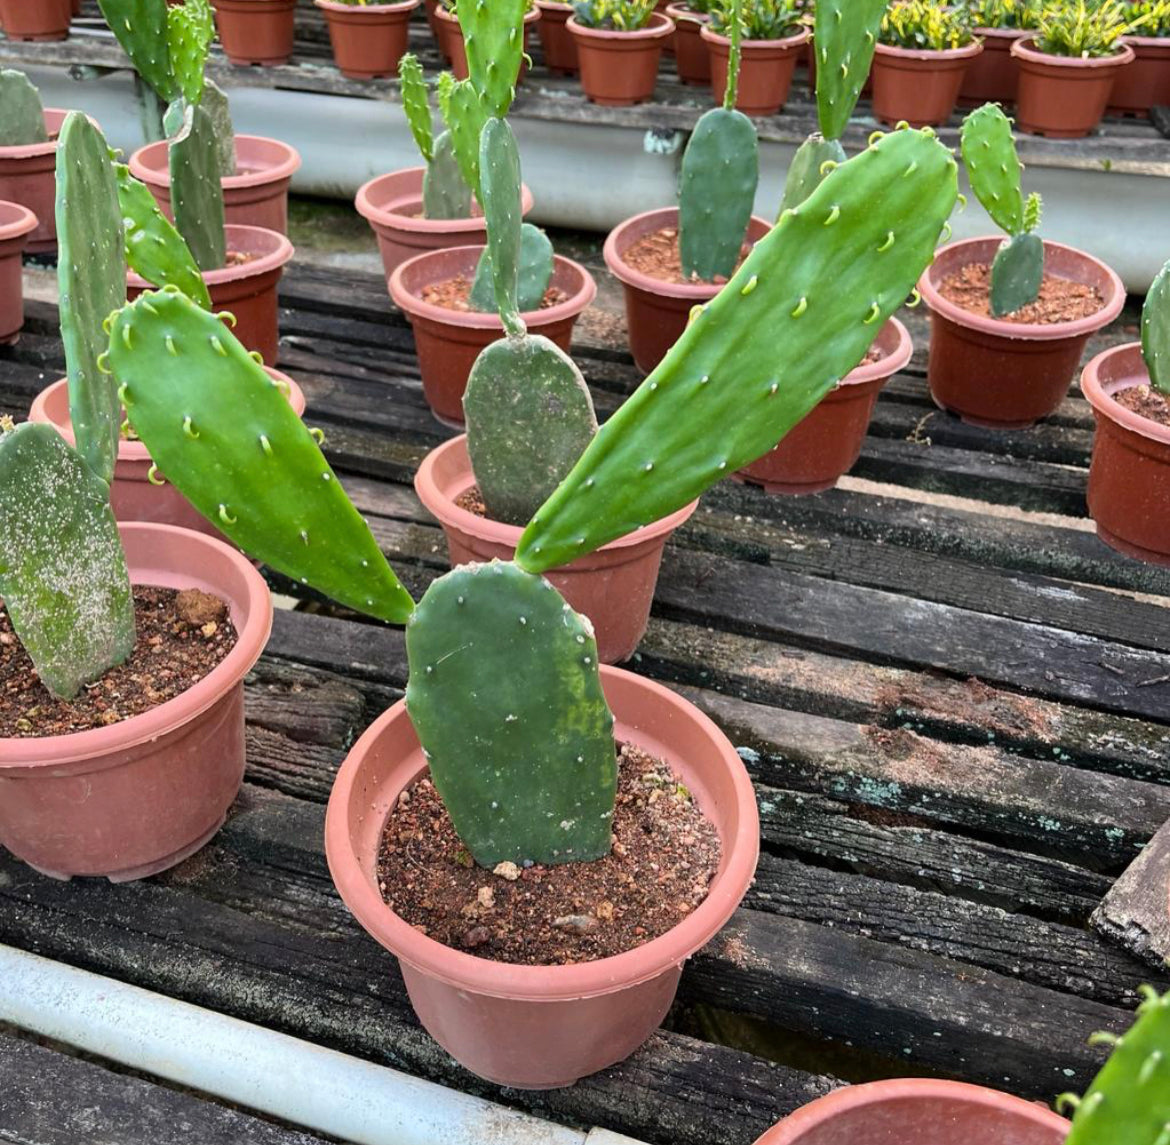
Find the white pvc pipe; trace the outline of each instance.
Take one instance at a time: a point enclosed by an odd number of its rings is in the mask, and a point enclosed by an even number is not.
[[[132,1068],[359,1145],[642,1145],[633,1139],[599,1129],[588,1131],[564,1127],[383,1067],[211,1011],[0,944],[0,1020]]]

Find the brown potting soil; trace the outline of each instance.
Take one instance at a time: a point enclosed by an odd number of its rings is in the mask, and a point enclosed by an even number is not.
[[[138,640],[130,659],[83,689],[72,702],[54,698],[42,684],[31,661],[17,639],[6,611],[0,604],[0,738],[41,738],[78,732],[113,724],[143,713],[179,695],[208,675],[236,645],[237,635],[223,600],[197,590],[177,590],[147,586],[133,587]]]
[[[1055,324],[1073,321],[1091,316],[1101,310],[1106,303],[1095,287],[1045,273],[1037,301],[997,320],[1014,324]],[[990,317],[990,286],[991,266],[974,262],[947,276],[937,288],[942,296],[963,310],[985,317]]]
[[[1127,388],[1112,395],[1114,401],[1125,408],[1162,426],[1170,427],[1170,400],[1148,385],[1143,384]]]
[[[446,281],[425,285],[422,290],[422,299],[427,303],[447,309],[466,312],[471,310],[469,299],[474,281],[463,275],[458,275]],[[550,285],[544,295],[539,309],[544,310],[565,302],[569,296],[562,290]]]
[[[254,253],[235,251],[227,251],[225,261],[225,268],[246,265],[258,258]]]
[[[634,949],[671,930],[705,900],[721,857],[718,834],[667,764],[635,746],[621,745],[612,854],[593,862],[523,867],[507,862],[490,871],[476,865],[459,838],[429,776],[424,774],[400,799],[384,828],[379,857],[379,883],[384,900],[398,915],[421,932],[450,947],[495,961],[531,965],[562,965],[596,960]]]
[[[697,285],[706,281],[694,276],[688,277],[683,275],[678,242],[678,228],[666,227],[644,236],[630,246],[620,257],[627,265],[643,274],[663,282],[681,285]],[[750,253],[753,245],[744,242],[736,266],[737,270]],[[729,280],[723,276],[716,276],[710,284],[722,285]]]
[[[457,496],[455,500],[456,506],[481,518],[487,518],[486,506],[478,486],[474,484]]]

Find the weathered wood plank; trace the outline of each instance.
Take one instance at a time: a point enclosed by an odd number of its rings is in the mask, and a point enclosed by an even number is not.
[[[1093,927],[1161,970],[1170,960],[1170,821],[1168,821],[1114,885],[1092,917]]]

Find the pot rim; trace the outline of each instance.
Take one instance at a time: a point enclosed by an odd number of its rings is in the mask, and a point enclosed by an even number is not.
[[[243,141],[256,142],[284,149],[285,157],[274,165],[260,170],[220,177],[225,191],[253,187],[288,179],[302,166],[302,159],[298,151],[284,141],[269,137],[236,132],[234,136],[237,144]],[[146,144],[133,152],[129,161],[131,172],[137,179],[150,185],[170,187],[169,168],[148,165],[142,157],[149,153],[152,158],[156,149],[165,155],[168,144],[167,139]],[[418,0],[407,0],[409,4]]]
[[[394,303],[406,314],[447,326],[504,331],[502,322],[497,313],[454,310],[429,303],[406,288],[402,281],[407,270],[426,261],[451,257],[455,252],[466,253],[470,259],[472,251],[476,262],[485,245],[475,244],[425,251],[400,264],[388,278],[388,288]],[[568,299],[551,307],[526,312],[522,315],[531,327],[544,327],[579,315],[593,302],[597,291],[596,282],[585,267],[566,257],[554,253],[554,277],[558,266],[568,269],[581,277],[581,285]]]
[[[219,539],[170,525],[141,522],[119,522],[119,535],[147,535],[154,531],[171,535],[194,547],[212,547],[230,561],[247,586],[246,614],[242,627],[237,629],[237,642],[227,656],[201,680],[168,701],[120,723],[59,736],[28,738],[0,738],[0,773],[43,767],[49,769],[127,750],[160,737],[194,720],[227,693],[256,663],[268,640],[273,621],[270,593],[263,578],[247,557]]]
[[[259,8],[263,5],[278,14],[286,11],[295,10],[297,0],[215,0],[215,7],[223,7],[240,14]]]
[[[1130,63],[1135,57],[1135,52],[1128,43],[1121,41],[1119,50],[1110,56],[1085,58],[1061,56],[1043,52],[1034,46],[1035,32],[1012,43],[1011,54],[1025,63],[1044,64],[1057,68],[1082,69],[1091,69],[1114,68]]]
[[[394,0],[390,2],[359,4],[349,4],[343,3],[338,0],[313,0],[315,6],[328,12],[347,13],[356,13],[359,17],[367,15],[381,15],[405,13],[409,13],[419,6],[422,0]]]
[[[1134,35],[1127,35],[1123,37],[1123,42],[1128,44],[1136,49],[1148,50],[1161,48],[1166,54],[1170,54],[1170,36],[1157,37]]]
[[[202,272],[203,281],[209,287],[261,276],[280,269],[294,257],[295,249],[285,234],[267,228],[238,224],[225,224],[225,232],[229,251],[233,249],[233,235],[236,241],[253,237],[253,246],[268,247],[260,256],[249,262]],[[158,289],[129,268],[127,274],[128,287],[143,290]]]
[[[746,37],[741,41],[741,48],[746,51],[753,47],[763,50],[785,50],[800,46],[810,41],[812,37],[809,29],[805,26],[800,32],[790,36],[777,39],[750,39]],[[730,46],[730,38],[713,30],[708,18],[702,22],[700,33],[705,41],[723,46]]]
[[[57,151],[58,142],[55,133],[48,141],[40,143],[0,146],[0,160],[15,160],[35,158],[52,155]],[[65,109],[53,107],[43,107],[43,113],[46,120],[50,114],[60,116],[62,124],[71,109]],[[92,122],[96,123],[92,117],[88,117]]]
[[[22,238],[37,229],[39,221],[36,215],[24,205],[11,201],[0,199],[0,243]],[[3,221],[6,214],[13,216],[7,221]]]
[[[571,12],[573,9],[573,5],[562,0],[535,0],[537,7],[543,11],[547,10]]]
[[[1112,296],[1099,311],[1086,317],[1067,322],[1047,324],[1027,323],[1012,323],[966,311],[943,297],[933,283],[932,277],[944,254],[959,248],[993,243],[1000,245],[1006,238],[1001,235],[957,240],[938,249],[934,262],[924,272],[918,283],[918,288],[929,309],[954,323],[989,335],[1016,340],[1057,341],[1091,334],[1114,321],[1124,307],[1126,296],[1124,285],[1114,270],[1101,260],[1077,248],[1045,239],[1044,250],[1062,250],[1101,268],[1112,286]],[[972,262],[982,261],[973,257]]]
[[[665,6],[664,12],[675,22],[676,26],[680,23],[692,23],[702,26],[707,24],[710,19],[709,14],[695,11],[689,7],[687,0],[674,0]],[[537,0],[538,4],[543,0]]]
[[[875,54],[886,55],[907,61],[934,62],[954,61],[972,58],[984,51],[982,41],[977,35],[971,43],[959,48],[938,50],[924,49],[909,49],[877,43],[875,47]]]
[[[1118,403],[1112,395],[1122,389],[1131,387],[1120,385],[1108,391],[1101,379],[1101,370],[1108,360],[1125,355],[1134,355],[1145,372],[1142,344],[1138,341],[1127,343],[1104,350],[1088,362],[1081,373],[1080,386],[1083,394],[1096,412],[1127,429],[1157,443],[1170,446],[1170,427],[1161,425],[1130,410]],[[1145,384],[1150,385],[1150,380],[1147,371]],[[1144,384],[1139,380],[1134,384]]]
[[[529,966],[494,961],[459,951],[420,933],[389,908],[362,871],[349,843],[348,807],[364,759],[390,724],[409,719],[404,698],[381,715],[353,746],[339,769],[326,814],[326,854],[331,875],[343,900],[365,930],[401,960],[443,983],[482,995],[538,1001],[570,1001],[614,993],[652,979],[679,965],[709,942],[734,914],[754,874],[759,848],[758,812],[752,783],[734,747],[711,719],[682,697],[651,680],[619,668],[600,665],[603,682],[624,683],[648,696],[653,703],[670,709],[673,720],[687,721],[713,742],[730,774],[741,822],[734,837],[723,839],[724,860],[703,903],[675,927],[640,947],[591,962],[552,966]]]
[[[620,42],[647,41],[666,38],[674,32],[674,21],[664,13],[655,11],[647,25],[642,28],[630,31],[589,27],[580,23],[574,14],[567,19],[566,26],[574,36],[597,42]]]
[[[913,356],[913,340],[906,327],[897,317],[891,316],[882,329],[893,327],[897,333],[897,343],[890,353],[871,363],[861,363],[837,383],[837,388],[856,385],[863,385],[878,381],[884,381],[905,368]],[[880,330],[874,344],[882,336]]]
[[[1010,28],[976,27],[974,30],[976,35],[983,38],[1015,40],[1026,38],[1034,34],[1034,30],[1026,29]]]

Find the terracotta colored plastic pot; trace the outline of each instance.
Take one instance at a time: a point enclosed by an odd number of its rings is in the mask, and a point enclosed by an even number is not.
[[[56,251],[55,195],[55,170],[58,133],[69,111],[47,107],[44,111],[45,128],[50,137],[47,143],[0,147],[0,200],[17,203],[29,209],[37,218],[38,224],[28,240],[26,249],[32,254]]]
[[[810,494],[833,488],[858,460],[878,396],[887,379],[905,367],[914,352],[910,334],[897,319],[890,318],[873,345],[882,354],[879,361],[858,366],[766,455],[738,472],[736,479],[763,486],[768,493],[789,494]]]
[[[674,24],[666,14],[655,12],[645,28],[627,32],[587,27],[571,16],[565,25],[576,40],[582,87],[587,99],[602,106],[630,106],[652,99],[655,90],[661,54],[666,42],[674,33]]]
[[[709,86],[712,81],[712,68],[710,48],[700,34],[708,19],[708,15],[692,11],[686,3],[673,3],[666,6],[665,13],[675,23],[675,48],[676,66],[679,78],[683,83],[698,86]]]
[[[225,221],[230,224],[260,227],[286,234],[288,227],[288,197],[291,178],[301,165],[301,157],[295,149],[283,142],[265,137],[237,134],[235,138],[237,157],[237,174],[222,178],[225,206]],[[170,198],[170,178],[166,140],[144,146],[132,154],[129,163],[132,175],[148,185],[165,214],[173,219]]]
[[[1056,138],[1079,138],[1090,134],[1102,119],[1111,98],[1116,77],[1135,59],[1135,50],[1126,43],[1114,56],[1088,59],[1054,56],[1035,49],[1033,36],[1014,42],[1011,51],[1020,66],[1016,124],[1020,131]]]
[[[340,3],[335,0],[314,0],[315,6],[324,11],[329,30],[334,59],[341,73],[349,78],[364,79],[394,76],[397,72],[398,63],[408,46],[408,28],[411,15],[420,0],[402,0],[398,3],[358,5]]]
[[[1003,429],[1024,428],[1053,413],[1064,399],[1079,366],[1088,337],[1116,319],[1125,303],[1125,289],[1120,279],[1106,264],[1072,247],[1045,241],[1045,272],[1096,287],[1105,303],[1097,314],[1072,322],[1052,324],[1015,324],[965,311],[941,296],[937,286],[951,274],[970,264],[990,264],[1004,239],[998,236],[958,241],[941,248],[918,284],[931,313],[931,339],[928,376],[932,398],[940,407],[954,413],[970,424]]]
[[[388,279],[402,263],[422,253],[457,246],[486,244],[486,227],[480,213],[461,219],[427,219],[422,216],[422,191],[425,167],[416,167],[381,175],[363,185],[356,194],[355,208],[370,224],[377,238],[385,273]],[[533,205],[533,197],[527,186],[522,184],[522,213],[527,216]]]
[[[214,310],[229,310],[238,320],[233,332],[247,349],[259,352],[265,363],[271,365],[277,361],[279,349],[278,285],[284,267],[294,256],[294,247],[284,235],[264,228],[231,225],[226,228],[228,251],[254,256],[248,262],[203,273],[203,278],[208,287]],[[128,272],[128,298],[132,301],[152,286],[133,272]]]
[[[809,41],[810,35],[808,29],[802,29],[798,34],[778,40],[742,40],[741,67],[736,108],[747,115],[764,116],[778,113],[787,100],[796,66]],[[709,46],[712,90],[717,102],[722,102],[727,82],[731,41],[708,26],[700,28],[701,39]]]
[[[377,857],[383,826],[398,797],[427,767],[403,701],[391,708],[359,739],[340,768],[329,802],[326,821],[326,850],[331,874],[344,901],[364,928],[399,959],[412,1004],[429,1034],[466,1068],[493,1083],[527,1089],[559,1088],[626,1058],[653,1034],[672,1003],[684,961],[707,943],[731,917],[751,882],[758,855],[759,827],[753,788],[734,748],[714,723],[683,699],[655,683],[620,669],[602,666],[602,683],[615,719],[615,739],[636,744],[673,766],[719,833],[723,855],[707,899],[675,928],[638,948],[613,957],[566,966],[523,966],[492,961],[446,947],[411,927],[384,903],[378,888]]]
[[[943,51],[913,50],[877,44],[872,67],[873,87],[873,111],[876,118],[891,126],[904,121],[917,128],[943,125],[949,120],[955,108],[962,83],[969,65],[983,50],[981,42],[976,40],[965,47]]]
[[[987,1088],[947,1080],[901,1079],[876,1082],[839,1089],[803,1107],[763,1135],[755,1145],[966,1145],[976,1141],[997,1145],[1062,1145],[1070,1127],[1068,1122],[1043,1106]]]
[[[140,440],[120,440],[109,501],[119,522],[149,522],[176,526],[214,537],[230,545],[229,541],[170,483],[156,485],[148,479],[153,462],[145,446]],[[28,420],[51,424],[70,445],[75,445],[69,410],[68,382],[63,379],[46,388],[33,400]],[[267,368],[269,375],[288,386],[288,401],[299,417],[304,415],[305,395],[292,379],[271,368]]]
[[[461,27],[455,14],[440,5],[435,12],[436,21],[439,26],[439,39],[443,52],[451,62],[451,69],[456,78],[461,80],[469,77],[466,52]],[[524,27],[526,50],[530,38],[531,26],[542,18],[540,8],[533,8],[526,13],[524,19]],[[516,83],[522,82],[527,74],[527,61],[522,59]]]
[[[984,51],[970,61],[960,89],[959,102],[964,105],[978,106],[986,102],[1012,103],[1016,102],[1019,76],[1018,61],[1010,54],[1013,42],[1029,35],[1029,31],[1016,29],[976,28],[976,35],[982,39]]]
[[[439,6],[439,0],[424,0],[424,4],[426,12],[427,20],[431,33],[438,43],[440,35],[436,13],[436,11]]]
[[[59,41],[67,38],[73,13],[72,0],[0,0],[0,25],[9,41]]]
[[[1135,52],[1134,62],[1117,72],[1109,103],[1108,114],[1148,117],[1152,107],[1170,105],[1170,38],[1129,36],[1125,41]]]
[[[573,13],[573,5],[555,0],[536,0],[541,17],[537,28],[543,51],[545,64],[551,74],[569,76],[576,75],[579,70],[576,42],[566,27],[566,22]]]
[[[109,726],[51,738],[0,738],[0,843],[35,869],[53,877],[104,876],[116,882],[146,877],[175,865],[204,846],[219,829],[239,789],[245,766],[243,679],[264,649],[272,623],[271,601],[264,580],[243,555],[210,537],[159,524],[123,524],[120,529],[133,583],[181,589],[198,588],[226,601],[239,638],[235,647],[215,669],[187,691],[141,715]]]
[[[448,309],[424,301],[421,294],[426,286],[451,280],[460,274],[472,281],[483,247],[463,246],[423,253],[401,264],[389,278],[388,287],[393,301],[407,316],[412,324],[425,396],[437,420],[461,429],[463,425],[462,399],[472,365],[485,346],[503,337],[503,326],[497,314]],[[581,265],[556,255],[551,285],[563,292],[567,299],[557,305],[523,315],[530,333],[544,335],[568,353],[575,321],[596,296],[596,283]]]
[[[1081,377],[1081,389],[1093,407],[1097,425],[1088,485],[1088,507],[1097,525],[1098,536],[1110,546],[1132,557],[1170,567],[1170,517],[1165,510],[1170,501],[1170,429],[1119,405],[1113,398],[1121,391],[1150,382],[1139,342],[1106,350],[1087,365]]]
[[[545,574],[573,608],[589,617],[594,626],[601,662],[618,663],[633,654],[645,632],[664,547],[671,533],[691,516],[698,504],[697,500],[654,524],[608,544],[588,556]],[[438,519],[445,533],[452,566],[512,558],[523,529],[481,517],[457,506],[456,499],[476,484],[467,450],[466,437],[460,435],[427,454],[415,476],[415,488],[424,506]]]
[[[38,223],[36,216],[20,204],[0,200],[0,344],[15,343],[24,324],[23,301],[22,253]]]
[[[296,0],[213,0],[217,27],[221,43],[231,63],[238,66],[274,66],[287,63],[293,54]]]
[[[642,273],[624,261],[624,254],[639,240],[664,228],[678,226],[678,207],[669,207],[641,213],[623,222],[608,235],[604,248],[604,256],[608,270],[623,283],[630,350],[638,368],[647,374],[659,363],[685,330],[692,307],[712,299],[723,287],[709,283],[687,284],[669,283]],[[765,236],[772,227],[767,220],[753,215],[748,227],[747,238],[752,244]]]

